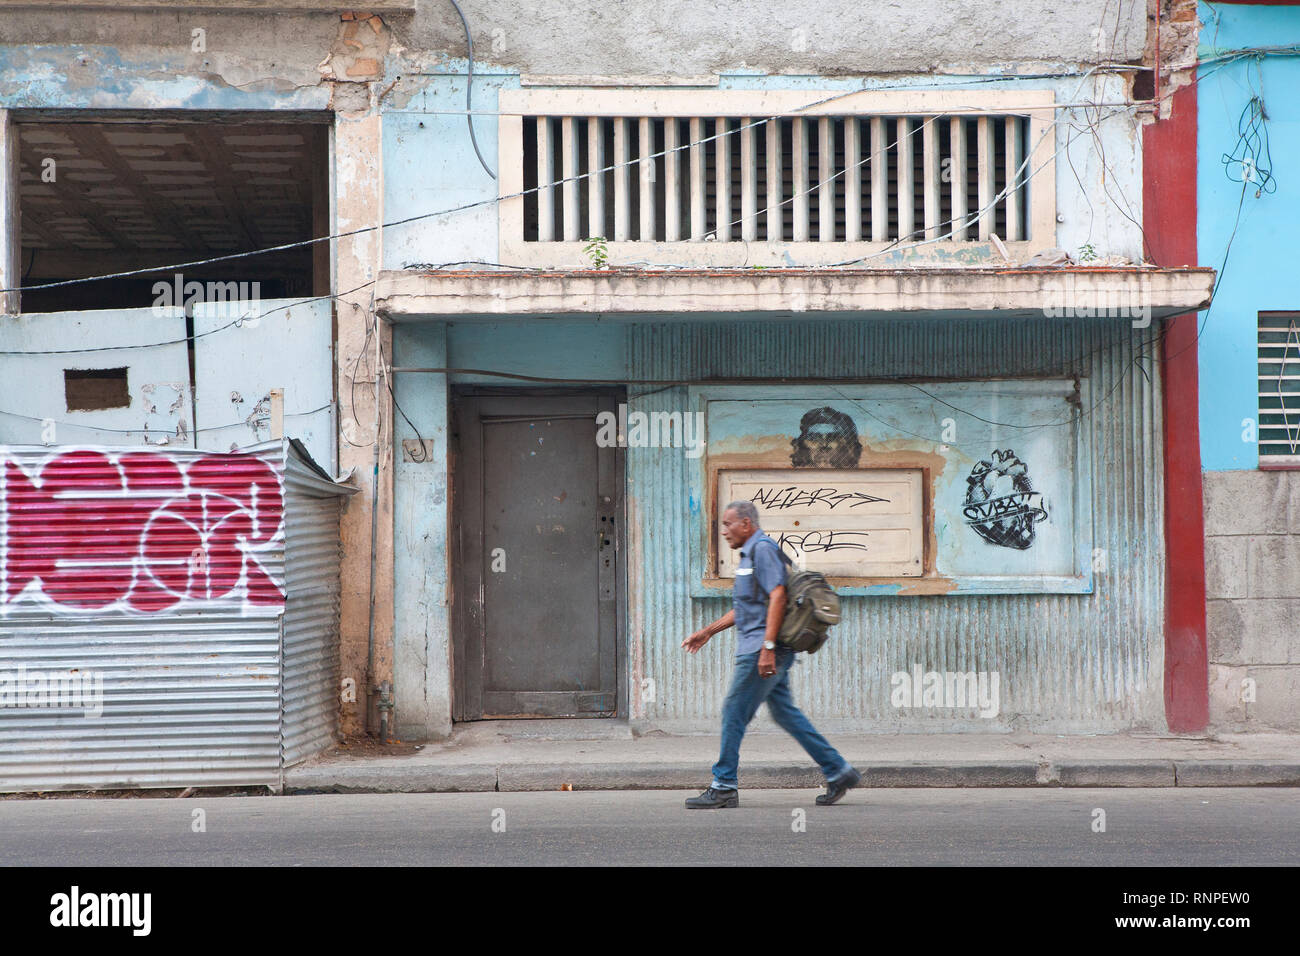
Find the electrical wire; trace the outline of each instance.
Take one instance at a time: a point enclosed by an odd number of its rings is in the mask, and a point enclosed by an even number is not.
[[[457,0],[450,0],[462,23],[466,40],[467,52],[466,116],[471,142],[477,157],[483,168],[494,181],[498,178],[487,163],[480,149],[476,138],[472,113],[473,66],[474,60],[473,46],[471,32],[466,18]]]
[[[106,347],[103,349],[82,349],[60,350],[37,350],[29,352],[16,352],[0,353],[1,354],[60,354],[64,352],[75,352],[96,351],[100,351],[117,348],[133,348],[150,347],[147,345],[142,346],[114,346]],[[389,381],[389,376],[385,375],[385,383],[394,401],[395,405],[407,423],[418,436],[419,432],[406,414],[397,403],[395,394],[392,388],[391,381]],[[1012,185],[1018,182],[1021,172],[1023,172],[1024,167],[1031,157],[1035,149],[1030,149],[1026,151],[1026,158],[1017,171],[1015,176],[1011,177],[1008,184],[1008,188]],[[967,221],[966,225],[970,225],[979,218],[980,215],[997,202],[1001,200],[1006,193],[1006,188],[989,205],[978,211]],[[602,170],[593,171],[577,177],[568,177],[572,179],[590,175],[594,173],[604,172],[622,165],[630,165],[641,162],[645,158],[639,157],[636,160],[630,160],[624,164],[615,164]],[[494,265],[489,263],[485,263],[480,260],[461,260],[463,261],[440,264],[434,268],[444,268],[449,265],[468,264],[477,264]],[[377,227],[367,227],[362,229],[356,230],[351,233],[341,233],[334,237],[322,237],[325,238],[338,238],[345,237],[348,235],[380,229],[384,228],[386,226],[382,225]],[[241,324],[248,316],[244,316],[224,326],[209,331],[204,333],[200,333],[200,335],[207,335],[235,325]],[[325,296],[315,297],[312,299],[303,300],[304,302],[324,298],[338,298],[342,295],[347,295],[358,290],[366,285],[373,285],[374,279],[369,282],[365,283],[353,290],[347,293],[344,293],[338,296]],[[359,365],[360,357],[365,354],[366,348],[365,343],[363,346],[358,355],[358,361],[354,367],[353,386],[355,389],[355,375],[356,369]],[[707,139],[715,139],[722,135],[730,135],[743,129],[743,126],[735,130],[729,130],[723,134],[718,134]],[[1124,112],[1132,108],[1134,104],[1125,103],[1121,109],[1111,113],[1110,115],[1115,115],[1115,112]],[[184,268],[184,263],[169,267],[157,267],[157,269],[146,271],[159,271],[168,268]],[[1054,120],[1053,124],[1049,124],[1048,130],[1043,132],[1043,136],[1046,136],[1048,131],[1060,123],[1060,120]],[[991,423],[992,424],[1002,424],[1007,426],[1005,427],[1043,427],[1041,426],[1018,426],[1011,423]],[[752,126],[756,126],[764,124],[769,121],[767,119],[763,119],[747,125]],[[368,343],[370,334],[372,334],[374,330],[374,326],[368,326],[367,331],[367,336],[365,342]],[[839,171],[830,178],[833,179],[847,172],[847,169]],[[303,243],[291,244],[289,245],[303,245],[322,240],[318,239],[316,240],[309,240]],[[800,109],[807,109],[820,104],[820,103],[826,101],[820,101],[814,104],[810,104]],[[1039,170],[1035,170],[1024,182],[1028,182],[1042,167],[1040,165]],[[71,280],[75,282],[79,281],[83,282],[88,281],[95,281],[95,277],[79,280]],[[924,241],[913,244],[918,246],[926,244],[926,242],[935,241],[934,239]],[[925,391],[913,383],[904,382],[901,384],[907,384],[917,388],[922,391]],[[852,262],[863,261],[863,259],[857,259],[855,260],[846,260],[844,264],[848,264]],[[625,380],[621,384],[649,384],[647,383],[635,383]],[[666,154],[670,150],[665,150],[653,155],[658,156]],[[382,362],[382,342],[378,346],[380,356]],[[910,135],[914,135],[922,129],[924,128],[924,123],[923,126],[912,132]],[[537,380],[537,378],[535,377],[516,376],[520,378],[526,378],[532,380]],[[496,374],[496,373],[480,370],[480,374]],[[858,90],[850,91],[848,95],[854,94],[864,91]],[[940,118],[935,116],[926,121],[928,123]],[[790,201],[797,197],[792,196],[787,200],[783,200],[783,204]],[[1094,70],[1090,70],[1089,74],[1085,74],[1084,81],[1086,82],[1087,76],[1095,71],[1096,67]],[[690,144],[680,147],[674,147],[677,149],[689,148]],[[353,408],[354,420],[356,419],[355,410],[355,401],[354,399]],[[804,192],[807,193],[813,192],[811,191],[818,186],[815,186]],[[950,223],[955,221],[955,218],[946,221],[944,224]],[[557,185],[567,180],[559,180],[553,185]],[[1099,113],[1098,118],[1095,122],[1099,122],[1102,118]],[[271,310],[262,314],[265,315],[270,314],[270,311],[279,311],[277,310]],[[930,396],[944,404],[946,404],[934,396]],[[176,340],[182,342],[189,341],[189,339]],[[509,197],[498,197],[498,201],[505,198],[511,198]],[[173,344],[171,343],[150,343],[153,344]],[[894,242],[891,246],[896,244],[902,237]],[[834,97],[829,97],[826,99],[835,99],[839,96]],[[483,203],[476,203],[470,205],[480,205]],[[439,215],[439,213],[429,214],[427,215]],[[412,219],[425,217],[409,217]],[[864,164],[871,158],[869,158],[860,165]],[[766,211],[766,207],[759,212]],[[281,247],[273,247],[273,249],[283,248]],[[526,193],[534,190],[525,190]],[[359,420],[357,420],[357,425],[360,426]],[[671,385],[666,385],[663,387],[671,387]],[[534,189],[543,188],[541,187],[534,187]],[[1094,354],[1096,350],[1094,350],[1094,353],[1088,353],[1089,355]],[[1079,88],[1082,89],[1082,81]],[[1157,336],[1157,340],[1162,337],[1161,336]],[[218,259],[223,258],[228,258],[226,257],[218,257]],[[372,303],[373,301],[373,290],[372,292]],[[1207,309],[1207,320],[1208,318],[1208,307]],[[215,260],[204,260],[207,261],[217,261]],[[1215,288],[1217,289],[1218,285],[1217,282]],[[379,374],[378,369],[375,374]],[[1065,424],[1069,422],[1064,422],[1060,424]],[[271,250],[261,250],[264,251],[273,251]],[[1090,127],[1094,125],[1089,123]],[[1039,141],[1040,143],[1042,138],[1041,136]],[[1230,239],[1229,248],[1231,244],[1231,240]],[[1225,255],[1225,264],[1226,262],[1226,253]],[[965,411],[961,409],[957,409],[960,411]],[[80,427],[88,427],[86,426],[77,426]],[[443,215],[448,211],[444,211]],[[411,221],[409,219],[403,221]],[[389,226],[393,224],[385,224]],[[101,279],[105,277],[97,277]],[[507,376],[511,378],[515,376]],[[590,384],[590,380],[586,380]],[[44,419],[36,419],[42,421]],[[895,144],[898,143],[896,139]],[[1056,151],[1059,153],[1060,149]],[[400,224],[402,220],[397,223]],[[1234,237],[1235,235],[1235,228],[1234,230]],[[1202,324],[1202,331],[1204,327]],[[754,214],[758,215],[759,213]]]
[[[1272,162],[1267,125],[1267,115],[1262,97],[1254,94],[1243,109],[1238,121],[1238,141],[1231,152],[1222,154],[1221,160],[1228,180],[1235,183],[1257,183],[1255,198],[1274,193],[1278,184],[1272,173]],[[1240,167],[1240,176],[1234,176],[1234,171]]]
[[[111,280],[193,268],[310,246],[322,242],[344,239],[409,224],[417,221],[451,215],[519,198],[548,189],[663,157],[670,152],[678,152],[759,126],[778,116],[756,120],[720,134],[715,134],[681,145],[517,191],[513,193],[470,202],[441,210],[413,215],[385,223],[272,246],[200,259],[21,287],[0,288],[0,294],[10,292],[37,291],[93,282]],[[955,106],[941,115],[950,116],[954,112],[975,115],[986,114],[1001,115],[1018,107],[1004,105],[994,108],[974,104]],[[874,91],[859,89],[836,93],[796,108],[783,115],[799,113],[850,97]],[[1137,104],[1126,101],[1115,104],[1102,104],[1132,110]],[[1043,109],[1044,103],[1028,104],[1025,109]],[[1072,104],[1051,104],[1054,110],[1063,109]],[[1095,66],[1086,73],[1085,77],[1097,71]],[[1054,119],[1050,127],[1059,124],[1060,120]]]
[[[327,299],[332,300],[351,295],[365,287],[374,285],[376,280],[371,279],[346,292],[316,296],[276,306],[254,317],[247,312],[225,324],[203,332],[177,339],[135,344],[98,346],[94,347],[47,350],[0,350],[0,355],[51,355],[78,354],[125,350],[134,350],[190,343],[195,340],[250,322],[256,322],[273,313],[286,311],[296,306]]]
[[[423,213],[374,226],[367,226],[314,238],[202,259],[23,287],[0,288],[0,293],[35,291],[78,284],[166,272],[230,261],[347,238],[395,227],[426,219],[450,215],[517,198],[629,166],[637,165],[646,160],[659,158],[673,151],[680,151],[763,124],[779,117],[770,117],[740,126],[725,133],[705,137],[693,144],[689,143],[561,179],[508,194],[427,213]],[[839,92],[796,108],[783,115],[804,112],[851,96],[877,91],[874,87]],[[1051,104],[1054,110],[1065,110],[1076,106],[1087,107],[1114,106],[1126,110],[1145,104],[1123,101],[1112,104],[1084,101]],[[1223,66],[1251,55],[1266,52],[1293,52],[1289,49],[1273,51],[1261,47],[1257,50],[1239,51],[1204,62],[1224,61]],[[961,112],[975,114],[988,113],[1001,114],[1017,108],[1005,105],[994,109],[977,105],[957,107]],[[1019,76],[1002,76],[961,80],[960,86],[980,82],[998,82],[1024,79]],[[1089,76],[1102,70],[1124,66],[1115,64],[1098,64],[1086,71],[1074,95],[1076,97]],[[1216,67],[1215,71],[1198,73],[1188,84],[1194,86],[1221,67]],[[502,111],[473,111],[483,115],[523,115]],[[1053,73],[1034,76],[1062,78],[1077,74],[1072,73]],[[899,89],[926,89],[925,85],[913,84]],[[1162,95],[1162,99],[1172,98],[1176,89]],[[1024,108],[1043,108],[1041,102]],[[1053,119],[1052,127],[1061,123],[1061,119]],[[452,112],[435,110],[428,113]]]
[[[0,415],[12,418],[22,419],[46,425],[52,424],[58,427],[74,428],[98,432],[117,434],[150,434],[149,429],[142,428],[132,429],[122,429],[103,427],[98,425],[65,421],[48,418],[40,418],[10,411],[0,409]],[[250,425],[248,418],[240,421],[194,429],[195,434],[246,425]],[[332,401],[307,411],[299,412],[284,412],[284,418],[309,416],[331,408],[335,405]]]

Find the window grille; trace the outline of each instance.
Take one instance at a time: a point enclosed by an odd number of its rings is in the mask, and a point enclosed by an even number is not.
[[[1259,412],[1258,447],[1262,464],[1283,464],[1300,466],[1300,313],[1263,312],[1258,315],[1258,352]]]
[[[649,255],[671,264],[768,264],[774,249],[782,249],[773,265],[816,265],[915,243],[950,252],[997,237],[1009,245],[1032,240],[1037,248],[1054,244],[1054,184],[1040,179],[1042,156],[1035,146],[1051,109],[858,112],[716,114],[679,115],[685,106],[779,106],[795,102],[790,96],[738,100],[721,93],[651,97],[596,91],[571,96],[570,112],[560,112],[564,97],[552,90],[530,109],[525,90],[518,114],[502,118],[501,247],[527,263],[559,265],[597,236],[608,242],[612,258]],[[634,111],[636,106],[658,106],[658,113]],[[762,242],[766,250],[744,248]]]

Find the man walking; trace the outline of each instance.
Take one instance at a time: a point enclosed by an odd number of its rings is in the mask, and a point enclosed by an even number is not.
[[[827,780],[827,792],[815,798],[818,805],[832,805],[861,780],[861,776],[812,725],[794,703],[788,674],[796,653],[775,643],[783,622],[786,604],[785,565],[777,543],[760,529],[757,508],[750,501],[736,501],[726,505],[721,518],[722,533],[731,547],[741,552],[733,592],[733,610],[687,638],[681,645],[694,655],[716,634],[734,625],[738,632],[735,663],[731,685],[723,705],[720,760],[712,767],[713,783],[700,796],[686,799],[686,808],[712,809],[738,806],[738,766],[740,745],[749,722],[765,700],[776,723],[795,738],[820,767]]]

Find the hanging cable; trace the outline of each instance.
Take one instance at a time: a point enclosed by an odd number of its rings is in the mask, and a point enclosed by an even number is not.
[[[483,168],[494,181],[498,177],[488,165],[480,149],[476,139],[472,111],[473,61],[474,56],[471,33],[468,23],[459,5],[456,0],[450,0],[461,20],[464,30],[467,48],[467,78],[466,99],[467,121],[471,142],[478,159]]]

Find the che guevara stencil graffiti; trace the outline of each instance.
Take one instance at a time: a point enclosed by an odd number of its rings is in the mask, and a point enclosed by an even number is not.
[[[247,610],[283,607],[286,593],[263,564],[284,538],[284,501],[278,474],[269,463],[253,456],[236,454],[186,458],[151,452],[84,450],[56,453],[31,475],[15,460],[0,460],[0,616],[21,602],[33,601],[65,614],[115,609],[148,614],[183,606],[233,603]]]
[[[792,448],[791,463],[794,468],[825,468],[830,469],[857,468],[861,456],[862,448],[855,423],[850,416],[829,406],[810,409],[801,417],[799,435],[791,441]]]
[[[990,459],[978,462],[970,472],[963,511],[966,523],[990,544],[1026,551],[1034,542],[1036,523],[1047,517],[1046,504],[1041,494],[1033,490],[1025,463],[1020,460],[1012,449],[994,451]]]

